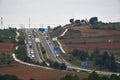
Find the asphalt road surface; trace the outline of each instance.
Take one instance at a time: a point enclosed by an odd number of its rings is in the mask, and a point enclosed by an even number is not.
[[[33,37],[32,29],[27,29],[25,30],[26,36],[26,42],[27,46],[26,44],[27,48],[27,51],[28,53],[27,52],[28,56],[29,57],[34,61],[39,63],[43,62],[39,55],[36,45],[34,35]]]

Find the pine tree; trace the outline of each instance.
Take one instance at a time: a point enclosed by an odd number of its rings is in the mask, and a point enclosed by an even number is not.
[[[96,72],[92,72],[88,77],[87,80],[99,80],[99,77],[97,73]]]

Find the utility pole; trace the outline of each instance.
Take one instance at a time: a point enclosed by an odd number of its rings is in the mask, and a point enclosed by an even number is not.
[[[31,25],[31,23],[30,25],[31,21],[30,16],[29,18],[29,29]]]
[[[1,17],[1,30],[3,27],[3,17]]]

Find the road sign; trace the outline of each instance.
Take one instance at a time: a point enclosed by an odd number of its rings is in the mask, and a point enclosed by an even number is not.
[[[83,62],[81,62],[81,66],[85,67],[89,64],[85,61]]]
[[[60,50],[59,46],[55,46],[54,49],[54,51],[59,51]]]
[[[38,31],[43,33],[44,31],[45,33],[45,28],[39,28]]]

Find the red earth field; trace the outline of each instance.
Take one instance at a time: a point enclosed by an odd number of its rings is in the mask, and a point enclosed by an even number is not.
[[[71,27],[68,29],[80,30],[83,37],[84,36],[96,36],[105,35],[116,34],[120,34],[120,31],[114,30],[104,30],[96,29],[92,29],[88,26],[80,26],[82,27],[74,26],[76,27]]]
[[[90,27],[88,26],[83,26],[79,27],[75,26],[76,27],[69,27],[69,29],[80,30],[81,32],[81,36],[83,37],[79,38],[71,38],[61,39],[60,42],[65,45],[63,47],[67,50],[72,51],[70,50],[76,49],[83,50],[92,51],[97,47],[101,49],[102,50],[120,50],[120,38],[119,34],[120,36],[120,31],[114,30],[103,30],[97,29],[99,30],[95,29],[90,29]],[[88,42],[88,44],[74,44],[75,43],[79,43],[81,42]],[[73,44],[67,44],[65,44],[69,42],[73,42]],[[108,36],[111,35],[113,36]],[[115,36],[116,35],[118,36]]]
[[[0,74],[10,74],[15,75],[22,79],[23,80],[29,80],[30,78],[34,78],[36,80],[61,80],[59,79],[67,74],[69,73],[67,72],[66,72],[58,70],[51,70],[40,68],[33,67],[24,65],[19,63],[15,63],[15,64],[10,67],[11,66],[1,66],[0,64]]]
[[[14,45],[13,43],[9,42],[4,42],[0,43],[0,50],[12,50],[12,49]]]

